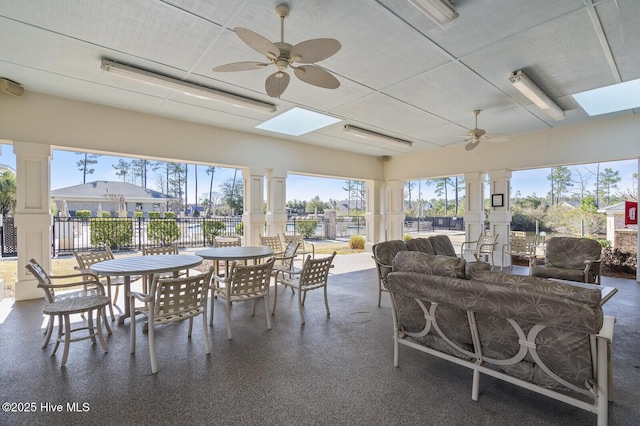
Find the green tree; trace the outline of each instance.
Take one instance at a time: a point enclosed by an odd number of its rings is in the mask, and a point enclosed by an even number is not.
[[[551,183],[550,200],[550,205],[559,205],[561,199],[569,187],[573,186],[571,179],[571,171],[568,167],[562,166],[551,168],[551,171],[547,178]]]
[[[206,170],[207,175],[210,175],[209,193],[208,202],[209,200],[208,207],[208,212],[210,216],[214,213],[213,208],[213,186],[215,170],[216,168],[213,166],[209,166]]]
[[[86,176],[89,174],[93,174],[96,170],[90,166],[98,163],[97,158],[100,157],[96,154],[83,153],[77,152],[76,155],[82,155],[83,159],[79,160],[76,164],[78,168],[83,174],[83,184],[87,183],[86,182]]]
[[[226,205],[232,212],[232,214],[238,213],[239,215],[243,211],[244,191],[244,187],[242,179],[238,180],[234,177],[227,180],[221,185],[222,199]]]
[[[407,202],[407,208],[408,210],[412,210],[412,193],[415,186],[415,181],[406,181],[405,183],[404,198]]]
[[[130,175],[131,171],[131,163],[123,159],[120,159],[117,165],[112,165],[112,166],[116,171],[116,175],[122,178],[123,182],[126,182],[126,178]]]
[[[611,199],[611,194],[613,190],[618,188],[617,184],[621,181],[618,171],[614,171],[610,168],[605,168],[600,177],[602,190],[606,202],[605,206],[609,206]]]
[[[443,197],[444,195],[444,215],[448,217],[448,191],[449,187],[452,183],[452,179],[448,177],[444,178],[435,179],[435,192],[438,196]]]
[[[308,202],[306,204],[306,209],[305,209],[307,213],[315,213],[317,209],[317,213],[323,213],[325,208],[328,208],[329,206],[327,203],[322,201],[318,195],[312,199]]]
[[[3,216],[12,215],[14,214],[17,201],[17,188],[16,177],[14,173],[10,171],[5,171],[0,177],[0,212]]]
[[[140,178],[140,186],[147,188],[147,173],[150,166],[150,161],[145,159],[135,159],[130,162],[132,177],[135,178]]]

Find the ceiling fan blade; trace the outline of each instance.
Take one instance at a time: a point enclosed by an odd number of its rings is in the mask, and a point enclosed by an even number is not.
[[[465,145],[465,149],[466,151],[470,151],[474,149],[479,145],[479,140],[478,142],[474,142],[472,141]]]
[[[482,139],[487,141],[488,142],[499,143],[503,143],[510,142],[511,138],[507,135],[499,134],[485,134],[482,138]]]
[[[319,39],[313,39],[301,42],[292,47],[290,54],[290,58],[295,62],[305,64],[311,64],[327,58],[333,55],[339,51],[342,45],[337,40],[328,38],[321,38]]]
[[[245,42],[248,46],[271,59],[277,59],[280,55],[280,50],[269,40],[251,30],[237,26],[234,30],[240,39]]]
[[[218,72],[229,72],[242,71],[253,70],[265,67],[271,64],[265,63],[249,61],[244,62],[239,62],[227,64],[219,66],[213,68],[213,71]]]
[[[282,93],[284,92],[288,85],[290,80],[290,76],[286,73],[281,71],[277,71],[276,73],[270,75],[266,80],[265,84],[265,88],[267,93],[270,97],[279,98]]]
[[[340,83],[333,75],[321,68],[311,65],[304,66],[301,66],[294,69],[295,75],[301,80],[309,84],[323,88],[331,89],[335,89],[339,87]]]

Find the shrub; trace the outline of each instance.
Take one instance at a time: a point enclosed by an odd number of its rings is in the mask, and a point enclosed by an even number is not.
[[[355,235],[350,237],[349,244],[349,248],[352,249],[364,249],[365,245],[365,238],[359,235]]]
[[[91,240],[91,244],[95,246],[106,246],[110,248],[115,248],[128,247],[131,245],[133,236],[133,221],[127,218],[103,220],[99,218],[92,218],[90,222]]]
[[[403,238],[405,242],[413,238],[410,234],[404,234]]]
[[[77,210],[76,213],[76,217],[86,218],[91,217],[91,211],[89,210]]]
[[[137,219],[141,218],[143,217],[143,213],[144,212],[136,210],[138,211],[134,211],[134,218]]]
[[[295,228],[297,233],[303,235],[304,238],[307,239],[314,235],[316,231],[317,225],[317,220],[297,220],[295,223]]]
[[[165,246],[171,245],[180,238],[180,230],[175,220],[176,219],[153,219],[149,221],[147,228],[147,238],[153,242]]]
[[[602,264],[614,271],[630,273],[635,273],[637,270],[637,254],[635,253],[624,251],[617,248],[607,247],[602,250]]]
[[[215,238],[223,234],[226,229],[226,225],[220,221],[202,221],[201,224],[202,228],[202,232],[205,240],[205,244],[212,245]]]
[[[244,226],[243,222],[240,222],[236,224],[235,230],[237,235],[239,236],[243,236],[244,234],[243,235],[244,230]]]
[[[164,218],[167,219],[175,219],[176,217],[176,213],[174,212],[168,211],[164,213]]]
[[[105,218],[109,218],[111,217],[111,213],[108,211],[102,211],[102,215],[101,217]]]
[[[160,219],[161,215],[160,216],[160,212],[149,212],[148,215],[149,219]]]

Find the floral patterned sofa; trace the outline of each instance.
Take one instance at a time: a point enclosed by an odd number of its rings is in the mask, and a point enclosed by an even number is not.
[[[602,315],[600,287],[586,284],[561,283],[533,277],[512,275],[490,271],[488,264],[479,262],[467,269],[465,260],[447,256],[437,256],[414,251],[400,251],[395,255],[387,281],[392,302],[394,329],[394,365],[398,367],[399,345],[404,345],[467,367],[473,371],[472,400],[478,400],[480,374],[486,374],[551,397],[597,414],[599,425],[606,425],[608,417],[608,400],[611,375],[611,343],[615,318]]]

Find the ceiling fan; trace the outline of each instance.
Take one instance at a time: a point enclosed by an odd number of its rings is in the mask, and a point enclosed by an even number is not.
[[[465,141],[469,141],[465,147],[466,151],[470,151],[474,149],[479,145],[480,141],[501,142],[508,142],[512,139],[506,135],[498,134],[486,134],[486,130],[478,128],[478,116],[481,110],[474,110],[473,113],[475,117],[475,128],[467,132]]]
[[[340,83],[333,75],[321,68],[310,64],[314,64],[333,55],[340,50],[341,45],[337,40],[328,38],[311,39],[292,45],[284,41],[284,20],[289,14],[289,7],[285,4],[281,4],[276,7],[276,15],[281,19],[281,41],[273,43],[260,35],[246,28],[238,27],[234,29],[239,38],[254,50],[266,56],[268,62],[255,62],[251,61],[231,63],[213,68],[214,72],[224,72],[243,71],[259,69],[272,65],[277,66],[277,71],[267,78],[265,84],[266,91],[269,96],[277,98],[284,92],[290,82],[290,77],[286,70],[291,68],[299,79],[309,84],[323,88],[332,89],[339,87]]]

